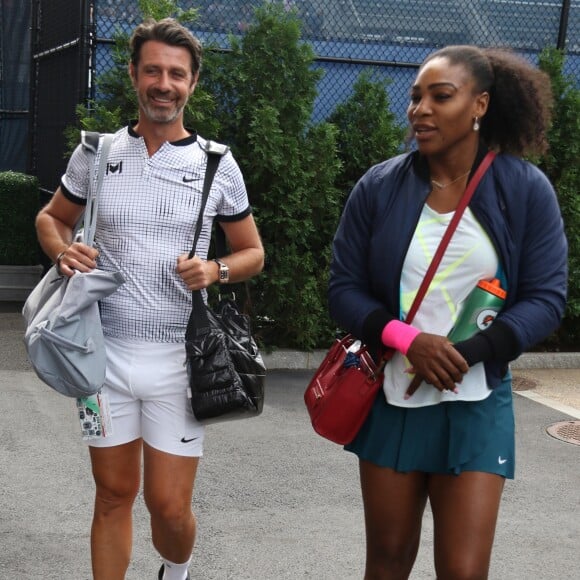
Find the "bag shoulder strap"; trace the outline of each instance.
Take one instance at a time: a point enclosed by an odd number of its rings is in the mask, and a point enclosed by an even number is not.
[[[205,144],[200,143],[200,145],[207,154],[207,162],[202,192],[201,204],[195,231],[192,249],[189,254],[190,259],[194,256],[198,240],[201,232],[204,212],[212,183],[222,157],[229,151],[229,147],[225,146],[213,141],[206,141]],[[190,338],[197,328],[207,328],[210,324],[200,289],[192,292],[192,309],[186,329],[186,340]]]
[[[206,140],[204,144],[199,143],[201,147],[207,154],[213,154],[221,156],[225,155],[230,149],[229,146],[210,140]]]
[[[444,234],[428,269],[416,295],[413,303],[405,320],[406,323],[410,324],[414,318],[421,302],[424,297],[441,261],[447,247],[468,204],[471,199],[476,188],[495,157],[494,151],[489,151],[481,162],[468,184],[464,193]]]
[[[216,256],[219,257],[224,256],[227,252],[227,246],[225,234],[223,230],[219,224],[217,224],[214,229],[214,236]],[[204,149],[208,155],[224,156],[230,149],[228,146],[214,141],[206,141]]]
[[[81,143],[86,150],[91,151],[95,155],[97,154],[100,138],[100,133],[98,132],[89,131],[81,130]]]
[[[411,324],[415,316],[442,259],[446,249],[468,204],[472,197],[483,176],[492,163],[496,155],[493,151],[489,151],[481,162],[477,169],[470,180],[449,224],[448,225],[419,288],[405,320],[406,324]],[[383,368],[385,364],[394,355],[394,349],[387,349],[383,352],[379,369]]]
[[[203,217],[209,194],[211,187],[221,159],[229,150],[228,146],[212,141],[208,140],[203,143],[199,142],[200,146],[207,154],[207,162],[203,186],[201,203],[193,241],[192,248],[189,254],[190,259],[194,256],[201,231],[203,223]]]
[[[97,205],[97,201],[102,185],[113,135],[108,133],[102,135],[97,132],[81,131],[81,144],[89,154],[90,163],[89,174],[89,185],[86,205],[83,220],[84,224],[83,235],[83,242],[89,246],[93,245],[96,227]],[[95,159],[99,149],[99,143],[101,151],[97,172],[96,181],[93,180]]]

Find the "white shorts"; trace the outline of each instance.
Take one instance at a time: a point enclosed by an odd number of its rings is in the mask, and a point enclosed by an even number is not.
[[[202,457],[205,428],[194,417],[187,394],[188,378],[185,364],[185,345],[181,343],[158,343],[131,341],[105,336],[107,359],[106,381],[102,391],[109,399],[112,422],[112,434],[104,438],[88,440],[88,445],[95,447],[111,447],[127,443],[140,438],[155,449],[179,456]]]

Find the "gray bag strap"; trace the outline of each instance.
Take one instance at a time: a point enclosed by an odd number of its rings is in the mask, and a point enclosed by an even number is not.
[[[101,134],[98,132],[81,130],[81,143],[85,149],[93,154],[93,156],[96,156],[98,149]]]
[[[96,227],[97,205],[97,200],[102,184],[106,168],[109,152],[113,137],[112,133],[102,135],[101,151],[97,173],[96,182],[93,178],[95,158],[98,152],[101,135],[96,132],[81,131],[81,142],[86,151],[88,152],[91,165],[88,194],[84,217],[83,242],[87,245],[92,246],[94,242],[94,238]]]

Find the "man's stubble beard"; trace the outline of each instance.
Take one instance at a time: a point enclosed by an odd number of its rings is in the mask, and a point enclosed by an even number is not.
[[[152,104],[149,98],[144,99],[139,95],[137,95],[140,109],[149,121],[164,124],[171,124],[180,117],[183,113],[187,103],[187,100],[181,103],[177,103],[173,111],[159,110],[156,106]]]

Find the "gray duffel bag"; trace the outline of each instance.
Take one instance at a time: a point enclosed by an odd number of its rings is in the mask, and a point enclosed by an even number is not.
[[[98,392],[105,380],[106,358],[98,302],[115,291],[125,282],[121,272],[107,272],[96,269],[87,273],[76,272],[70,279],[60,274],[55,264],[45,275],[26,300],[23,310],[26,326],[24,341],[30,362],[39,378],[48,385],[63,395],[71,397],[84,397]],[[92,246],[96,224],[97,195],[102,182],[111,136],[105,134],[101,150],[101,156],[95,185],[90,187],[85,212],[82,239],[85,244]],[[94,160],[99,142],[89,143],[90,134],[83,133],[83,144]],[[90,184],[95,183],[91,174]]]

